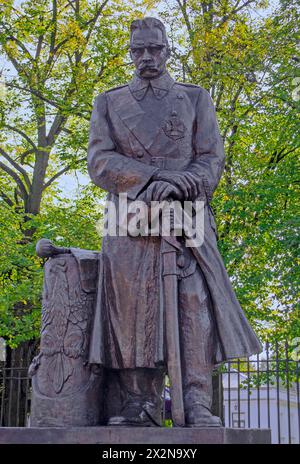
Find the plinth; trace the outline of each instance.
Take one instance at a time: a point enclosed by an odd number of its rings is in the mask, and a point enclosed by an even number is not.
[[[249,429],[227,428],[168,428],[152,427],[148,428],[140,427],[96,427],[48,428],[49,427],[38,428],[29,428],[7,427],[0,428],[0,444],[109,444],[209,444],[267,444],[271,443],[271,433],[270,429]]]

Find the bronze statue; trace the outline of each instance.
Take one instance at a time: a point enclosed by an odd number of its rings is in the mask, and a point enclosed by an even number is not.
[[[224,152],[211,97],[205,89],[195,85],[175,82],[166,69],[166,62],[171,54],[164,26],[157,18],[144,18],[131,24],[130,53],[136,68],[135,76],[128,84],[103,92],[95,100],[91,121],[88,154],[88,171],[94,183],[108,192],[108,199],[114,202],[118,209],[118,194],[126,192],[129,200],[159,201],[175,199],[181,202],[201,200],[205,202],[204,213],[204,241],[200,246],[186,247],[184,235],[174,244],[177,260],[177,271],[167,285],[176,285],[180,365],[182,385],[173,385],[173,390],[182,390],[184,415],[175,425],[198,426],[221,426],[221,420],[211,414],[212,388],[212,372],[215,365],[231,358],[244,357],[261,352],[261,345],[249,324],[236,298],[217,247],[215,222],[210,203],[224,169]],[[172,308],[163,288],[163,278],[161,236],[116,236],[108,235],[103,238],[97,298],[89,357],[90,364],[99,364],[110,372],[119,386],[121,402],[120,410],[108,418],[108,425],[156,426],[161,424],[161,402],[164,379],[172,353],[166,335],[166,321]]]

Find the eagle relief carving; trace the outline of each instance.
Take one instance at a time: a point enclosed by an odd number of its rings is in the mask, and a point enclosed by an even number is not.
[[[57,394],[76,386],[79,371],[86,364],[88,352],[88,339],[93,307],[94,293],[88,293],[83,290],[80,281],[78,266],[74,257],[57,257],[46,264],[45,269],[44,290],[43,294],[41,340],[40,353],[34,360],[30,370],[32,376],[40,368],[42,358],[44,358],[45,367],[42,375],[39,375],[38,384],[41,391],[48,394],[53,393]]]

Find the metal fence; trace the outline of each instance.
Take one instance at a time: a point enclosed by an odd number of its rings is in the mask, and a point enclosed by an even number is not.
[[[221,370],[224,400],[224,425],[229,427],[250,428],[271,428],[272,434],[272,443],[300,443],[300,413],[299,390],[299,362],[297,354],[287,343],[277,343],[271,347],[267,342],[263,353],[255,357],[229,362]]]
[[[28,368],[23,367],[7,368],[2,367],[0,370],[0,426],[11,426],[22,427],[27,425],[29,417],[30,411],[31,381],[28,375]]]
[[[219,387],[214,393],[218,395],[213,402],[224,410],[218,412],[223,418],[224,426],[238,428],[272,428],[272,443],[300,443],[300,412],[299,389],[299,363],[287,343],[283,345],[276,342],[275,346],[266,345],[263,353],[259,356],[228,362],[216,371],[217,381],[213,383]],[[0,368],[0,426],[27,426],[29,422],[31,385],[26,368]],[[165,407],[163,414],[165,419],[169,418],[170,404],[167,387],[165,393]]]

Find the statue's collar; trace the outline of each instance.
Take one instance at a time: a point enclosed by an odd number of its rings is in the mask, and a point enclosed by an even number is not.
[[[137,100],[142,100],[144,97],[149,86],[149,84],[152,88],[153,92],[157,99],[162,99],[169,91],[175,82],[168,72],[163,73],[165,74],[153,79],[143,79],[136,75],[133,78],[129,83],[129,87],[132,94]]]

